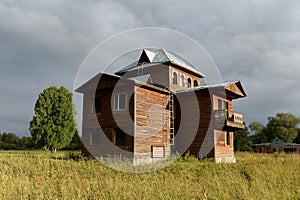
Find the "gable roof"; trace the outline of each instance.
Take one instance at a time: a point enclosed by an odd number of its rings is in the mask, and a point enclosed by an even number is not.
[[[129,78],[129,79],[137,82],[146,83],[144,84],[148,83],[146,84],[151,83],[152,83],[152,80],[150,74],[145,74],[147,75],[140,76]]]
[[[179,56],[164,49],[146,48],[145,50],[144,48],[139,59],[120,70],[114,74],[121,75],[129,71],[137,69],[141,66],[146,67],[159,64],[171,63],[185,69],[197,74],[201,76],[201,77],[205,77],[205,75],[199,72],[194,66],[184,59]]]
[[[151,75],[147,74],[143,76],[128,78],[121,77],[119,76],[106,73],[99,73],[90,79],[82,85],[75,90],[75,92],[80,93],[84,93],[91,90],[95,90],[100,87],[104,84],[106,88],[107,87],[114,87],[116,83],[120,80],[130,82],[142,87],[146,87],[149,89],[169,94],[171,92],[170,91],[166,89],[152,84]],[[110,83],[104,83],[108,80],[113,81]],[[112,84],[108,86],[107,84]]]
[[[226,93],[231,93],[238,98],[246,97],[247,96],[242,86],[240,81],[238,79],[237,81],[227,82],[218,84],[199,86],[191,88],[189,88],[182,90],[176,92],[178,93],[182,93],[186,92],[202,90],[209,89],[224,89]]]

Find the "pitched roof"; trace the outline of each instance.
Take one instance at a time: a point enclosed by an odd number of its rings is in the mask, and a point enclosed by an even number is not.
[[[208,89],[220,88],[224,88],[227,92],[228,91],[232,92],[241,97],[245,97],[247,96],[242,86],[240,81],[238,80],[236,81],[234,81],[217,84],[207,85],[194,87],[192,88],[188,88],[183,90],[177,91],[177,93],[181,93],[193,91]]]
[[[79,93],[84,93],[87,91],[92,90],[96,90],[101,84],[101,83],[105,82],[104,78],[113,79],[116,84],[119,80],[128,81],[134,83],[137,85],[143,86],[151,89],[166,93],[171,93],[167,89],[151,84],[152,80],[151,81],[151,76],[148,74],[147,74],[143,76],[128,78],[126,78],[111,74],[107,73],[102,73],[100,72],[92,78],[76,89],[75,91]]]
[[[205,77],[205,75],[199,72],[194,66],[184,59],[179,56],[164,49],[146,48],[147,49],[143,49],[142,53],[139,59],[139,60],[136,61],[130,64],[124,68],[114,74],[120,75],[129,71],[137,69],[140,66],[146,67],[154,65],[167,63],[171,63],[185,69],[193,72],[201,76],[201,77]]]
[[[148,83],[147,84],[152,82],[150,74],[145,74],[147,75],[140,76],[129,78],[129,79],[137,82],[146,83],[144,84]]]

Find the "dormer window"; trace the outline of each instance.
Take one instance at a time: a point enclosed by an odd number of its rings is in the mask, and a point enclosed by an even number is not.
[[[174,85],[175,83],[177,85],[178,84],[178,80],[177,73],[175,72],[173,72],[173,78],[172,76],[173,81],[172,81]]]

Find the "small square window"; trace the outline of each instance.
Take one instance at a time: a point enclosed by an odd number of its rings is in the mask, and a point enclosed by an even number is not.
[[[99,128],[90,128],[89,131],[89,145],[95,146],[100,145],[100,133],[101,135],[100,130]]]
[[[119,94],[115,94],[114,97],[114,110],[125,110],[126,108],[126,93],[117,93]]]

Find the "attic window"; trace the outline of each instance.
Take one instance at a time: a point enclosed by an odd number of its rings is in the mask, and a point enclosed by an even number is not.
[[[197,87],[198,85],[198,81],[196,80],[194,80],[194,87]]]
[[[180,78],[181,86],[184,87],[185,87],[185,76],[182,74]]]
[[[189,89],[192,85],[192,83],[191,78],[188,78],[187,81],[187,86]]]
[[[173,72],[173,78],[172,76],[173,80],[173,84],[177,84],[176,85],[178,84],[178,79],[177,81],[178,77],[177,79],[177,73],[175,72]]]

